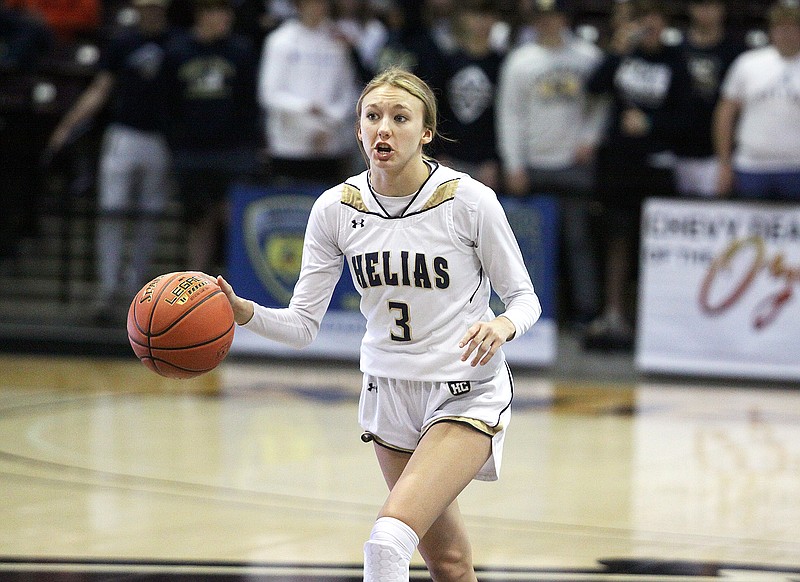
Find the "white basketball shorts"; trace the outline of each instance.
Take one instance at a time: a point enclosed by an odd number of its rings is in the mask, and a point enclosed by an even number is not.
[[[513,380],[509,369],[504,365],[495,377],[479,381],[429,382],[402,380],[364,375],[359,407],[359,421],[365,433],[362,439],[366,441],[373,440],[380,445],[399,451],[412,453],[425,432],[436,422],[445,421],[463,422],[490,436],[492,440],[492,454],[474,479],[488,481],[497,480],[499,475],[506,427],[510,420],[513,391]]]

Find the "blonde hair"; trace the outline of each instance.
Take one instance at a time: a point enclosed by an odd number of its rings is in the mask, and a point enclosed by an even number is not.
[[[379,87],[388,85],[405,91],[422,101],[424,113],[423,118],[423,126],[431,131],[432,138],[436,137],[437,128],[438,110],[436,98],[430,86],[423,80],[409,71],[396,67],[390,67],[377,75],[365,86],[357,102],[356,108],[357,118],[361,118],[363,100],[368,93]]]

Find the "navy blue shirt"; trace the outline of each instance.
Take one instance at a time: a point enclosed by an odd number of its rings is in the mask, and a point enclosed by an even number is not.
[[[162,131],[165,125],[164,104],[165,90],[159,80],[164,60],[164,46],[168,37],[167,33],[154,37],[147,37],[135,30],[127,30],[112,39],[101,54],[99,65],[100,70],[110,72],[115,78],[115,85],[109,108],[109,121],[122,124],[143,131]]]
[[[441,95],[441,122],[438,130],[446,139],[439,141],[436,153],[441,153],[466,162],[479,163],[498,159],[496,140],[495,104],[498,78],[503,56],[494,51],[478,59],[460,51],[444,58],[443,85]]]
[[[681,156],[705,158],[714,155],[712,133],[713,113],[719,97],[721,85],[730,66],[737,56],[746,49],[745,45],[730,39],[726,39],[712,47],[698,47],[686,42],[682,45],[692,79],[692,102],[689,112],[691,122],[687,125],[686,130],[677,140],[675,150]]]
[[[210,43],[201,43],[188,31],[173,36],[167,46],[163,80],[167,90],[167,110],[169,121],[168,138],[172,147],[179,150],[210,151],[257,145],[260,141],[261,129],[258,105],[256,99],[256,85],[258,58],[252,42],[246,37],[235,35]]]
[[[691,80],[682,50],[677,47],[663,46],[656,52],[649,52],[639,49],[626,56],[607,54],[587,83],[589,93],[611,95],[612,101],[607,143],[608,163],[623,173],[635,168],[641,169],[648,166],[651,154],[667,151],[674,151],[675,145],[689,124],[687,113],[691,104]],[[621,130],[622,113],[633,106],[646,114],[650,123],[650,132],[643,136],[629,136]]]

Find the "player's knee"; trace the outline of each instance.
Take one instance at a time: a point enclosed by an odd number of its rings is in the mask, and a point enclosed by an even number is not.
[[[375,582],[380,581],[399,582],[408,581],[410,559],[419,541],[414,531],[405,523],[397,519],[389,517],[381,517],[376,522],[371,533],[370,538],[364,545],[364,582]]]
[[[474,580],[474,571],[471,552],[469,547],[464,548],[460,547],[451,547],[429,558],[426,562],[431,577],[434,582],[455,582],[470,581]]]

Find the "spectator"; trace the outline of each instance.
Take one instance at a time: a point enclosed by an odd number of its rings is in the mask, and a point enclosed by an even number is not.
[[[57,152],[106,108],[109,112],[109,123],[105,130],[100,157],[97,194],[98,218],[96,237],[97,274],[99,286],[96,298],[95,315],[100,321],[114,322],[115,306],[122,305],[151,277],[150,265],[157,237],[158,220],[169,197],[169,152],[162,132],[165,122],[163,103],[164,92],[159,77],[164,58],[164,46],[168,37],[167,10],[168,0],[132,0],[140,18],[135,28],[126,29],[111,39],[101,56],[99,71],[90,85],[57,125],[47,146],[51,153]],[[126,256],[125,232],[132,220],[131,240],[135,242],[135,251]]]
[[[455,49],[443,58],[442,117],[441,124],[443,139],[438,142],[436,152],[442,162],[456,169],[470,174],[496,191],[499,186],[499,165],[496,141],[495,120],[495,104],[497,83],[503,56],[491,47],[490,36],[497,17],[492,0],[463,0],[456,9],[454,21]]]
[[[388,39],[387,27],[380,19],[375,16],[371,0],[336,0],[336,29],[345,39],[350,46],[359,68],[359,77],[364,84],[370,80],[378,70],[378,62],[380,54]]]
[[[63,44],[68,45],[82,38],[95,38],[101,21],[101,0],[5,0],[7,7],[24,10],[42,20],[54,33],[57,41]]]
[[[506,178],[506,192],[516,196],[527,196],[533,193],[559,194],[564,250],[574,323],[587,325],[600,311],[599,279],[591,236],[591,198],[594,188],[594,156],[605,125],[607,109],[600,100],[587,98],[586,82],[603,56],[599,48],[570,34],[568,8],[563,0],[541,3],[533,19],[534,41],[515,49],[509,54],[502,70],[498,104],[500,146]]]
[[[769,10],[769,32],[771,44],[745,52],[736,59],[724,81],[721,98],[715,113],[715,134],[717,153],[720,162],[719,193],[724,194],[735,192],[746,198],[800,199],[800,111],[798,104],[800,97],[800,6],[778,3]]]
[[[52,45],[53,40],[52,33],[46,25],[23,11],[13,10],[0,4],[0,71],[20,71],[25,72],[33,70]]]
[[[677,158],[675,167],[676,189],[682,195],[710,197],[715,195],[718,181],[718,166],[713,147],[712,132],[713,112],[719,97],[721,83],[732,62],[745,48],[743,44],[732,39],[726,30],[726,6],[724,0],[691,0],[688,5],[689,24],[682,47],[686,56],[692,80],[692,104],[688,111],[690,118],[686,124],[686,131],[679,136],[675,146]]]
[[[412,41],[419,29],[413,25],[407,3],[396,0],[386,0],[380,4],[380,8],[377,13],[386,26],[387,33],[386,42],[380,50],[377,58],[376,73],[392,67],[397,67],[410,71],[415,70],[418,65],[418,56],[412,46]]]
[[[254,46],[260,46],[266,35],[272,28],[272,20],[268,12],[267,2],[263,0],[232,0],[232,3],[235,16],[234,23],[234,32],[249,37]]]
[[[636,2],[633,0],[613,0],[608,16],[608,27],[604,28],[598,40],[600,46],[605,50],[610,50],[610,44],[616,33],[623,27],[627,27],[634,26]]]
[[[536,33],[534,24],[538,10],[538,0],[515,0],[516,6],[509,19],[510,31],[508,42],[510,48],[516,48],[527,44],[534,41]]]
[[[433,42],[441,53],[448,54],[456,50],[457,41],[455,37],[456,33],[453,29],[453,14],[457,8],[457,4],[456,0],[424,0],[421,9],[421,14],[423,26]]]
[[[37,119],[37,115],[30,107],[30,77],[52,44],[51,34],[45,25],[22,12],[9,9],[0,4],[0,92],[2,107],[0,111],[0,195],[2,199],[3,209],[0,213],[0,261],[15,259],[18,253],[20,240],[24,235],[35,232],[38,213],[36,192],[38,187],[39,171],[38,164],[43,143],[37,130],[42,124]]]
[[[636,0],[634,19],[617,27],[609,51],[587,84],[590,93],[612,97],[607,140],[598,152],[597,193],[603,205],[603,245],[605,252],[604,310],[600,317],[593,321],[587,333],[585,345],[589,348],[630,349],[634,340],[628,286],[634,275],[641,205],[645,197],[674,195],[673,171],[674,155],[671,151],[677,135],[684,130],[692,83],[681,48],[666,45],[662,39],[668,20],[661,3],[653,0]]]
[[[326,183],[335,183],[347,177],[356,154],[352,141],[352,133],[355,121],[354,110],[357,94],[356,69],[348,45],[336,32],[332,18],[330,0],[297,0],[298,18],[286,21],[266,38],[263,49],[258,82],[258,99],[266,113],[266,132],[273,176]]]
[[[164,71],[164,83],[167,89],[168,139],[173,152],[175,175],[187,225],[186,238],[187,268],[214,273],[224,264],[225,235],[228,222],[228,191],[234,182],[251,178],[259,171],[258,158],[261,141],[259,131],[259,113],[256,99],[257,53],[249,38],[232,33],[234,14],[229,0],[193,0],[194,25],[187,32],[174,35],[167,47]]]

